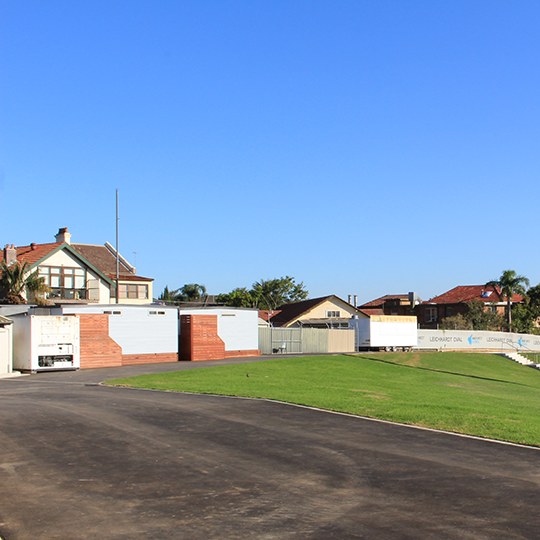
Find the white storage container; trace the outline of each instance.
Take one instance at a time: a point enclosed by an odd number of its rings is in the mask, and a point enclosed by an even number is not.
[[[417,319],[415,316],[381,315],[374,315],[367,319],[351,319],[350,326],[356,328],[356,345],[357,349],[373,349],[371,348],[391,350],[400,348],[403,349],[409,349],[417,345],[418,341]]]

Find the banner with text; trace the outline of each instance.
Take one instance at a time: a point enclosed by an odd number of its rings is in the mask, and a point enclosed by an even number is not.
[[[536,335],[510,333],[504,332],[474,331],[446,330],[422,330],[418,329],[418,342],[417,349],[474,349],[485,350],[487,349],[502,352],[516,351],[519,352],[540,352],[540,336]]]

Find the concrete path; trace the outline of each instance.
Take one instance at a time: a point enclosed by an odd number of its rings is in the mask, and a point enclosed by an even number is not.
[[[540,451],[437,433],[263,401],[103,387],[95,385],[98,381],[141,372],[200,368],[200,364],[182,363],[44,374],[0,380],[0,535],[4,540],[153,539],[157,540],[258,539],[340,540],[469,539],[540,539]]]

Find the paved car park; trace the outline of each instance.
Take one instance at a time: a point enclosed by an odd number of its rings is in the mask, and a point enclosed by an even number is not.
[[[45,373],[0,381],[0,536],[6,540],[140,539],[333,539],[540,539],[540,519],[536,508],[540,494],[540,450],[410,428],[267,401],[97,386],[100,381],[125,375],[203,367],[192,362],[59,373]],[[204,366],[226,363],[218,360]]]

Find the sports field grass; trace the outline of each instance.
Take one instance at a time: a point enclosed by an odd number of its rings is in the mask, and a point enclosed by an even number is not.
[[[317,356],[313,357],[278,358],[262,362],[214,367],[148,375],[110,381],[106,384],[123,386],[187,392],[266,398],[365,416],[525,444],[540,446],[540,371],[522,366],[498,355],[455,353],[427,353],[412,352],[404,353]]]

